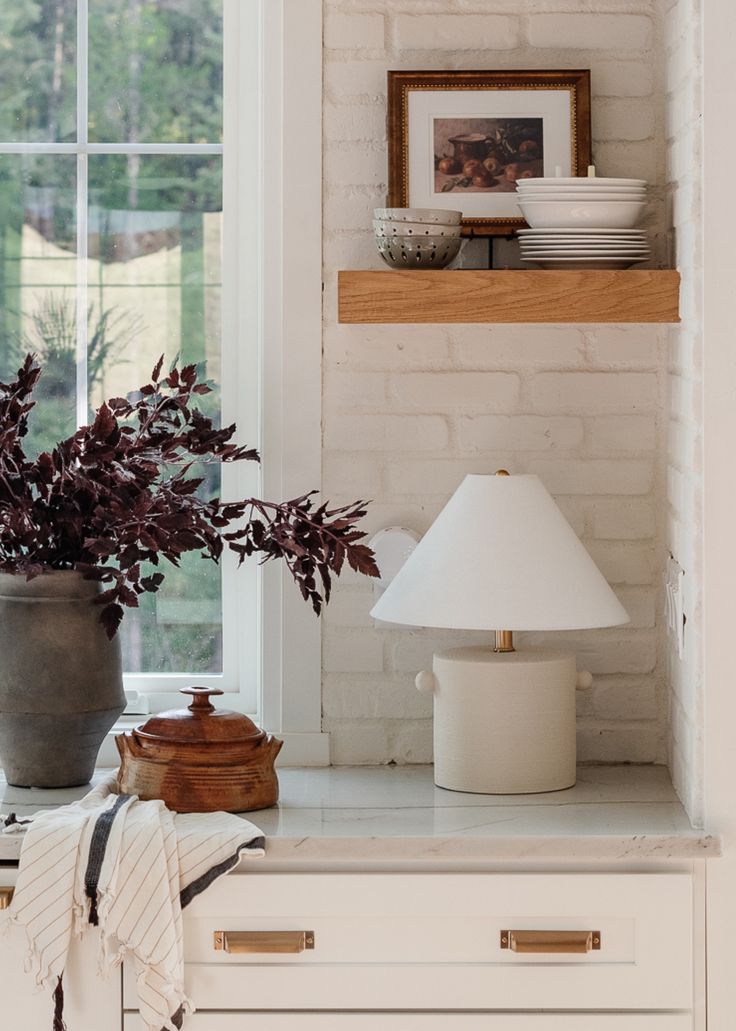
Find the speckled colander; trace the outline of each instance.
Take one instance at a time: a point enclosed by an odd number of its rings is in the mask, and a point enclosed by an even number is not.
[[[459,254],[463,240],[458,237],[436,236],[404,236],[382,237],[376,236],[376,243],[382,258],[392,268],[432,268],[439,269],[447,267]]]

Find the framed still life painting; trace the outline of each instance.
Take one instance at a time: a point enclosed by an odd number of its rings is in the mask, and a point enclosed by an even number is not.
[[[516,200],[516,180],[524,177],[585,175],[591,158],[590,101],[590,70],[537,71],[388,71],[389,206],[463,210],[464,235],[508,235],[525,224]]]

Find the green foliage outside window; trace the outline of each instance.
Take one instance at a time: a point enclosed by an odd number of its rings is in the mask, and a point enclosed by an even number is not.
[[[219,156],[126,153],[88,156],[89,232],[88,236],[87,367],[90,408],[109,392],[130,390],[163,349],[170,361],[179,353],[184,362],[207,362],[211,377],[219,378],[219,342],[221,163]],[[93,143],[222,144],[223,0],[88,0],[88,140]],[[0,153],[0,378],[10,378],[21,354],[33,349],[45,368],[27,450],[47,448],[72,430],[76,416],[77,316],[76,285],[77,217],[77,158],[73,155]],[[73,143],[77,142],[77,0],[15,0],[0,4],[0,142]],[[217,672],[221,667],[221,584],[218,570],[194,555],[187,555],[180,570],[171,570],[161,596],[147,596],[125,630],[124,648],[129,670],[180,672],[185,658],[189,672]],[[220,491],[218,471],[208,469],[204,489],[211,497]],[[219,390],[207,398],[212,417],[218,419]]]

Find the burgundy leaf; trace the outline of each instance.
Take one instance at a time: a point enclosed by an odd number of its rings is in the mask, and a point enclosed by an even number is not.
[[[128,607],[138,608],[138,597],[135,591],[121,584],[118,588],[118,600]]]
[[[105,629],[108,638],[112,641],[123,619],[124,612],[122,608],[119,604],[111,604],[102,609],[100,616],[100,621]]]
[[[101,539],[92,540],[85,542],[85,548],[94,555],[102,557],[105,556],[110,556],[116,553],[117,545],[113,540],[101,538]]]
[[[34,403],[32,396],[42,370],[29,354],[12,381],[0,384],[0,570],[34,577],[49,569],[75,569],[88,579],[108,585],[96,598],[107,635],[113,637],[123,617],[123,606],[136,607],[140,592],[156,592],[164,581],[164,571],[142,575],[142,562],[158,567],[163,559],[177,567],[183,554],[195,551],[216,562],[227,545],[240,562],[255,555],[262,562],[283,560],[303,598],[319,613],[347,559],[352,568],[369,576],[378,575],[373,556],[357,523],[366,514],[364,501],[331,509],[325,501],[317,506],[312,492],[279,504],[251,497],[225,503],[203,496],[204,479],[192,474],[194,462],[260,461],[258,451],[235,444],[236,426],[219,427],[197,405],[197,398],[211,392],[197,365],[173,366],[162,381],[163,357],[156,364],[149,381],[126,398],[116,397],[100,406],[91,422],[31,461],[22,449]]]
[[[163,573],[156,573],[140,579],[140,585],[147,591],[152,592],[156,592],[165,579]]]

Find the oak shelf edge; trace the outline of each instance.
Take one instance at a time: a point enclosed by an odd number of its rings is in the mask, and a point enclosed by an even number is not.
[[[346,324],[489,323],[679,323],[679,273],[672,269],[578,270],[387,270],[343,270],[338,273],[338,322]]]

